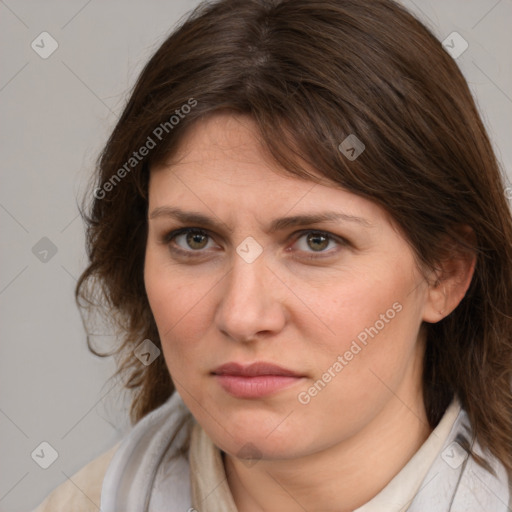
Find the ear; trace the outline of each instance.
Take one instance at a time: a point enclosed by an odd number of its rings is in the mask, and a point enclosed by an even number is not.
[[[429,286],[423,314],[423,321],[431,323],[437,323],[455,310],[465,295],[470,285],[473,276],[476,263],[476,252],[454,244],[447,250],[448,254],[442,260],[435,271],[431,273]],[[472,229],[468,226],[462,226],[457,230],[467,244],[476,247],[476,238]]]

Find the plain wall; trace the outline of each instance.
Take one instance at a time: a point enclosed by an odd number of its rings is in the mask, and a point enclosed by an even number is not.
[[[75,282],[86,263],[83,226],[76,207],[87,185],[96,158],[125,103],[128,92],[143,64],[183,14],[198,4],[197,0],[141,1],[24,1],[7,0],[0,2],[0,45],[1,59],[0,90],[2,188],[0,194],[1,249],[0,282],[1,333],[0,354],[0,511],[18,512],[36,507],[53,488],[116,443],[128,429],[127,400],[108,380],[115,370],[113,360],[94,357],[87,349],[84,330],[73,297]],[[441,41],[456,30],[470,45],[457,60],[471,87],[504,170],[512,177],[511,117],[512,109],[511,32],[512,4],[511,0],[404,0],[404,4],[429,26]],[[55,448],[59,458],[47,469],[40,468],[30,456],[43,440]],[[58,42],[58,50],[43,60],[30,45],[45,30]],[[112,338],[97,336],[94,342],[110,344]],[[47,261],[40,261],[45,249]]]

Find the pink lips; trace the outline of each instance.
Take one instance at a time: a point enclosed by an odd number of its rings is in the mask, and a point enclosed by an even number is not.
[[[212,372],[223,389],[230,394],[238,398],[258,398],[269,395],[286,388],[301,380],[303,376],[291,371],[270,363],[258,362],[247,366],[244,366],[237,363],[228,363],[221,366]]]

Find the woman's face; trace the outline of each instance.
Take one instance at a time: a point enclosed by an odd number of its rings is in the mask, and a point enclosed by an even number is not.
[[[428,289],[417,268],[412,251],[380,207],[329,182],[317,183],[279,174],[257,141],[254,123],[248,118],[222,114],[203,121],[187,134],[176,157],[166,165],[152,169],[149,186],[149,227],[145,264],[145,285],[162,343],[165,360],[174,383],[187,406],[215,443],[228,454],[267,459],[292,458],[312,454],[340,443],[371,427],[376,418],[404,412],[404,404],[421,417],[421,367],[423,344],[420,328],[427,305]],[[171,231],[192,228],[172,238]],[[314,220],[305,216],[331,217]],[[246,370],[253,363],[266,363]]]

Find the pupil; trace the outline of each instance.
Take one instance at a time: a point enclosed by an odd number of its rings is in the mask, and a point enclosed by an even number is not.
[[[326,247],[328,243],[328,238],[321,234],[313,234],[315,235],[310,235],[308,238],[308,243],[312,242],[315,244],[319,243],[321,246],[320,248],[310,247],[315,250],[320,249],[320,250],[325,248]]]
[[[194,233],[188,233],[187,238],[187,243],[193,248],[199,249],[203,248],[206,244],[205,242],[207,237],[203,234],[196,232]],[[199,247],[196,245],[195,244],[199,244]]]

